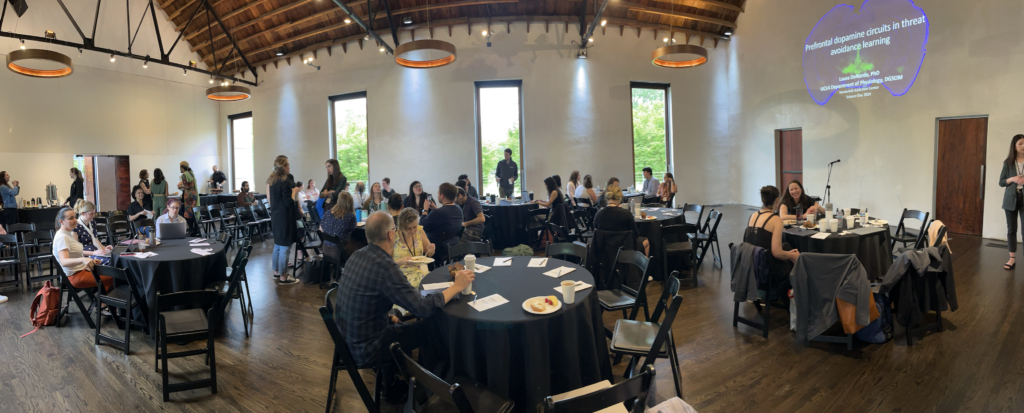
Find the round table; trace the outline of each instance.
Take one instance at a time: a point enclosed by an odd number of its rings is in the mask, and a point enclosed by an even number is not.
[[[472,296],[462,297],[447,304],[441,312],[427,319],[436,322],[447,342],[452,374],[471,378],[485,384],[489,390],[515,401],[517,411],[531,411],[547,396],[565,392],[611,378],[611,370],[600,305],[594,288],[578,291],[573,304],[562,303],[562,308],[549,315],[536,315],[526,312],[522,307],[523,302],[531,297],[553,295],[561,299],[561,293],[554,290],[564,280],[582,281],[594,286],[593,276],[581,266],[551,257],[544,268],[528,267],[531,257],[514,257],[510,267],[493,267],[494,258],[482,257],[477,259],[478,264],[490,266],[490,270],[478,274],[472,287],[481,299],[498,293],[509,302],[481,312],[468,305]],[[443,265],[426,276],[423,284],[451,281],[448,269]],[[542,274],[562,266],[575,269],[557,279]]]
[[[226,269],[228,265],[226,257],[226,245],[215,240],[207,242],[212,245],[194,248],[212,248],[213,254],[204,256],[190,252],[192,248],[188,241],[195,238],[172,240],[162,240],[160,244],[152,248],[147,248],[145,252],[153,252],[159,255],[146,258],[138,258],[127,256],[118,257],[116,266],[126,270],[127,275],[134,278],[139,289],[139,293],[143,300],[139,305],[142,317],[149,322],[151,334],[155,334],[155,326],[150,315],[150,308],[154,305],[157,293],[168,293],[202,289],[211,283],[226,280]]]
[[[636,224],[640,235],[648,239],[650,246],[650,255],[654,255],[655,259],[649,263],[647,274],[658,281],[664,280],[667,275],[668,269],[667,257],[664,256],[663,249],[666,242],[662,233],[661,228],[665,225],[673,225],[682,224],[686,221],[681,211],[668,208],[641,208],[650,217],[654,216],[654,219],[635,219]],[[686,240],[669,240],[669,242],[682,241]]]
[[[482,208],[485,214],[491,216],[484,224],[490,229],[490,238],[493,248],[500,250],[522,244],[530,245],[529,235],[525,229],[530,220],[530,211],[539,207],[536,203],[517,204],[505,203],[493,204],[481,202]]]
[[[816,229],[811,230],[796,226],[784,230],[783,241],[789,243],[791,247],[801,252],[807,252],[837,254],[855,254],[867,273],[869,281],[882,278],[893,262],[891,250],[891,238],[888,225],[861,227],[857,224],[856,228],[843,235],[839,234],[846,230],[845,220],[840,220],[839,233],[832,233],[826,238],[822,239],[812,238],[820,231]]]

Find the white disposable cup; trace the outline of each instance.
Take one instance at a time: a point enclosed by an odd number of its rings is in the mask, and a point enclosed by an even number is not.
[[[144,252],[147,246],[148,246],[146,242],[142,242],[137,244],[140,252]]]
[[[828,231],[829,223],[830,220],[826,220],[819,221],[818,226],[819,232],[826,232]]]
[[[561,282],[563,301],[567,304],[573,304],[575,296],[575,281],[570,281],[566,280],[566,281]]]
[[[807,221],[811,222],[812,224],[816,222],[816,214],[807,214],[806,217]]]
[[[476,258],[474,254],[469,254],[464,257],[466,269],[472,271],[470,272],[475,272],[475,264]],[[472,282],[462,291],[462,294],[470,294],[472,291]]]
[[[851,208],[844,208],[844,216],[850,216],[851,214]]]
[[[834,219],[829,222],[831,231],[832,233],[838,232],[838,225],[839,221],[835,219]]]
[[[854,229],[855,225],[856,217],[852,216],[848,216],[844,219],[846,219],[846,224],[847,230],[849,230]]]

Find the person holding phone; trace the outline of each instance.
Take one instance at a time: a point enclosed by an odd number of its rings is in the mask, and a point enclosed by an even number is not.
[[[1008,156],[1004,162],[998,185],[1005,188],[1002,204],[1002,208],[1005,212],[1008,229],[1008,239],[1009,261],[1002,267],[1006,270],[1013,270],[1015,266],[1015,255],[1017,248],[1017,240],[1018,218],[1024,226],[1024,134],[1016,134],[1011,141]]]
[[[518,166],[515,161],[511,160],[512,151],[509,147],[504,150],[504,160],[498,162],[495,172],[495,176],[498,181],[499,197],[506,199],[511,199],[514,195],[514,183],[518,178]]]

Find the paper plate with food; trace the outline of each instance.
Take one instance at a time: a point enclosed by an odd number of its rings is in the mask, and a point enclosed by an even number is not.
[[[797,224],[797,220],[783,220],[783,224],[786,226],[792,226]]]
[[[422,264],[426,264],[433,263],[435,260],[432,258],[424,256],[417,256],[413,257],[410,257],[409,260],[410,263]]]
[[[522,305],[524,310],[530,313],[541,315],[553,313],[561,308],[562,304],[556,296],[552,295],[550,296],[540,296],[527,299]]]
[[[815,229],[817,228],[817,224],[813,222],[809,221],[805,221],[801,226],[802,228],[809,229]]]

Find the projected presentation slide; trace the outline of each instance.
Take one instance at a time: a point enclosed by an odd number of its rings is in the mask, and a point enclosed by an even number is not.
[[[824,105],[837,94],[846,99],[868,97],[886,92],[894,96],[902,96],[910,90],[923,64],[928,38],[928,20],[923,10],[909,0],[866,0],[857,11],[854,6],[843,4],[834,7],[820,19],[811,31],[804,44],[803,61],[804,80],[809,94],[816,103]]]

